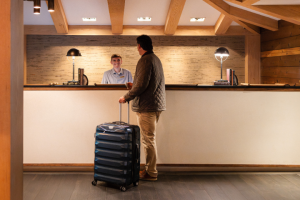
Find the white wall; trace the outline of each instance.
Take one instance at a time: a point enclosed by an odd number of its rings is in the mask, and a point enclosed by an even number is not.
[[[163,112],[158,125],[157,135],[158,155],[158,163],[165,164],[281,164],[300,165],[300,92],[267,92],[255,91],[251,92],[235,91],[167,91],[167,111]],[[93,163],[94,155],[94,136],[96,125],[104,122],[117,121],[119,117],[119,108],[118,99],[127,91],[108,91],[101,90],[97,91],[24,91],[24,163]],[[131,111],[131,123],[136,125],[136,115]],[[123,105],[123,121],[126,120],[127,107]],[[142,163],[146,162],[142,151]]]

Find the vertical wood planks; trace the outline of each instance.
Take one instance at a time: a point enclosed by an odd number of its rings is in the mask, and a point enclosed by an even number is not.
[[[256,36],[245,36],[245,81],[246,83],[255,84],[260,84],[260,67],[261,63],[260,52],[260,35]]]

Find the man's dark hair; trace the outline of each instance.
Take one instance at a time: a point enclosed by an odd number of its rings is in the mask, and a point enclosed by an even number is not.
[[[111,57],[111,61],[113,58],[117,58],[120,57],[122,60],[122,57],[118,54],[113,54]]]
[[[137,43],[138,45],[139,43],[142,48],[143,49],[146,51],[152,51],[153,49],[152,42],[151,38],[147,35],[142,35],[138,37],[137,38]]]

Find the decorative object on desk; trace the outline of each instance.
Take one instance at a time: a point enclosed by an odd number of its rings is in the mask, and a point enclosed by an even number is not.
[[[229,87],[230,84],[231,83],[226,80],[222,81],[216,81],[215,80],[214,85],[220,85],[227,86],[228,85]]]
[[[78,68],[78,81],[79,85],[88,85],[88,79],[86,75],[84,73],[84,68]]]
[[[76,81],[77,82],[72,82],[68,81],[70,82],[63,82],[63,85],[77,85],[80,84]]]
[[[235,70],[229,69],[226,70],[227,75],[227,79],[230,84],[228,84],[233,86],[235,85],[238,85],[238,79],[236,75],[235,74]]]
[[[55,11],[54,8],[54,0],[48,0],[48,11],[50,12],[54,12]]]
[[[67,53],[67,57],[69,57],[67,58],[72,57],[73,63],[73,79],[72,81],[68,81],[68,83],[75,83],[79,82],[74,80],[75,61],[75,57],[81,56],[81,54],[79,50],[74,48],[70,49]],[[75,85],[77,84],[73,84],[71,85]]]
[[[222,64],[229,56],[229,52],[225,47],[221,47],[217,49],[214,54],[216,59],[220,62],[221,62],[221,79],[219,80],[216,81],[218,82],[227,82],[227,80],[222,80]]]

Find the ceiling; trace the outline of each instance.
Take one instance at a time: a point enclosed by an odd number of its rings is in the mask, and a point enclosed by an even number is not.
[[[80,0],[61,0],[69,26],[70,25],[111,25],[107,0],[88,0],[84,1]],[[124,17],[123,21],[124,25],[164,25],[171,0],[126,0],[125,6]],[[220,15],[220,12],[201,0],[186,0],[184,8],[182,12],[180,20],[178,24],[180,26],[214,26]],[[24,25],[54,25],[50,14],[47,10],[47,6],[45,1],[42,1],[41,10],[41,15],[33,15],[33,1],[24,1]],[[191,17],[204,17],[207,19],[203,22],[190,22]],[[152,22],[138,22],[137,17],[152,17]],[[83,22],[82,18],[97,17],[97,22]],[[269,3],[273,0],[260,0],[263,2]],[[284,0],[295,2],[299,0]],[[232,25],[238,25],[234,21]]]
[[[67,25],[111,25],[110,15],[107,0],[61,0],[67,21]],[[164,26],[165,24],[171,0],[126,0],[124,12],[123,25],[137,25]],[[221,13],[217,10],[202,0],[186,0],[179,21],[178,26],[215,26],[216,23]],[[28,0],[24,0],[24,25],[54,25],[52,18],[49,12],[48,13],[46,2],[42,0],[41,9],[41,15],[33,15],[33,1]],[[252,5],[300,5],[300,0],[260,0]],[[276,20],[280,20],[280,18],[272,17],[239,5],[232,3],[232,0],[224,0],[227,4]],[[147,22],[138,22],[137,17],[151,17],[153,21]],[[189,22],[192,17],[200,18],[204,17],[206,18],[204,22]],[[98,20],[94,22],[83,22],[82,18],[95,18]],[[239,26],[239,24],[234,21],[230,24]]]

